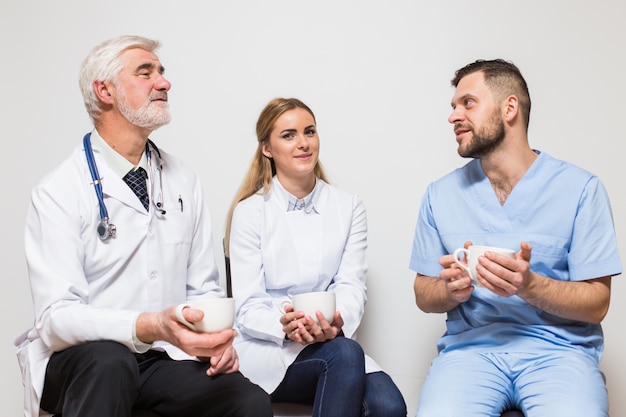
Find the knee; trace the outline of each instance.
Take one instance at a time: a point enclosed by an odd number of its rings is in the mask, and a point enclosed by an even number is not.
[[[609,415],[608,404],[600,404],[589,402],[585,403],[583,402],[573,401],[571,402],[564,402],[552,404],[546,404],[535,407],[531,407],[527,410],[529,415],[535,415],[532,413],[537,413],[537,415],[545,415],[553,417],[586,416],[584,417],[605,417]]]
[[[371,401],[365,400],[363,405],[364,409],[363,416],[388,417],[407,417],[407,410],[406,405],[402,397],[398,398],[391,398],[385,399],[378,397]]]
[[[269,417],[273,416],[271,401],[270,397],[263,389],[256,385],[249,382],[247,379],[241,378],[233,405],[236,408],[233,412],[235,416],[248,416]]]
[[[99,341],[97,342],[89,342],[84,345],[85,348],[82,354],[89,359],[90,365],[98,367],[117,367],[122,366],[126,367],[130,365],[136,365],[136,361],[128,348],[119,343],[110,341]]]
[[[336,359],[349,366],[363,367],[364,369],[365,357],[364,352],[361,346],[355,341],[349,338],[343,337],[339,337],[328,342],[333,352]]]
[[[84,359],[83,363],[85,364],[83,368],[84,372],[96,376],[102,383],[108,380],[113,383],[122,384],[136,384],[139,379],[139,373],[136,359],[128,348],[116,342],[109,341],[87,342],[83,347],[81,354]]]
[[[403,396],[393,381],[388,375],[381,371],[367,374],[366,385],[363,404],[364,410],[364,416],[389,417],[406,417],[407,413],[407,408]]]

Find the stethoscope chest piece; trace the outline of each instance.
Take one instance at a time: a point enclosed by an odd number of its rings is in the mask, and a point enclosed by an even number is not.
[[[97,232],[100,240],[105,241],[116,236],[116,225],[109,223],[108,218],[105,218],[100,221],[97,227]]]

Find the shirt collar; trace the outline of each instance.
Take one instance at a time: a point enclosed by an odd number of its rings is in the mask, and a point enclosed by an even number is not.
[[[148,171],[148,166],[145,151],[142,155],[139,164],[136,166],[131,163],[119,153],[109,146],[103,138],[99,134],[95,128],[91,134],[92,148],[98,150],[104,160],[111,170],[118,176],[122,178],[131,170],[141,167]]]
[[[319,189],[320,181],[316,177],[316,182],[313,190],[308,195],[301,199],[298,199],[284,188],[276,176],[273,177],[273,185],[281,197],[282,200],[286,200],[286,212],[301,210],[308,214],[312,212],[319,214],[319,193],[316,191]]]

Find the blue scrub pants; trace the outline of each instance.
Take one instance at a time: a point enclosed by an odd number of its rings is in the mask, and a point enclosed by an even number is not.
[[[569,417],[574,416],[597,417],[608,417],[608,397],[603,374],[594,359],[576,350],[554,349],[541,354],[513,353],[481,353],[459,350],[441,354],[433,361],[420,396],[417,417],[500,416],[501,412],[511,408],[518,408],[528,417]]]
[[[313,417],[405,417],[407,413],[405,403],[401,393],[390,377],[383,372],[365,373],[365,363],[364,352],[358,343],[351,339],[342,336],[325,342],[308,345],[288,368],[283,380],[271,396],[273,402],[291,402],[313,404]]]

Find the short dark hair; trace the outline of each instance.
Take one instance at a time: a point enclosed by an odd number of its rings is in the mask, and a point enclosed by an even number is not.
[[[457,87],[462,78],[470,74],[481,71],[484,75],[485,82],[496,98],[501,99],[509,95],[515,95],[519,101],[526,128],[528,130],[531,106],[531,101],[527,84],[518,67],[511,62],[501,59],[487,60],[479,59],[457,70],[454,77],[451,81],[452,86]]]

